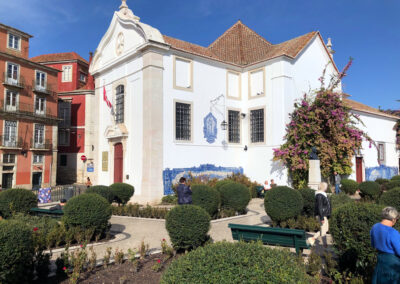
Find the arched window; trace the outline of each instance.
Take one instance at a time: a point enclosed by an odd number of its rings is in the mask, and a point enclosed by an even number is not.
[[[124,87],[123,85],[119,85],[116,89],[116,123],[123,123],[124,121]]]

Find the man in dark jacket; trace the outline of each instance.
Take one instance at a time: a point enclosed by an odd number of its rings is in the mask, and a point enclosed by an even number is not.
[[[192,204],[192,192],[189,186],[186,185],[186,178],[182,177],[181,177],[179,181],[180,185],[179,183],[177,190],[178,198],[178,203],[179,205],[188,204]]]
[[[323,182],[319,184],[318,190],[315,194],[315,216],[318,216],[321,226],[321,230],[315,233],[313,237],[308,238],[308,242],[312,245],[314,245],[315,241],[318,237],[324,238],[324,246],[327,247],[326,234],[329,230],[329,226],[328,219],[331,214],[331,205],[326,193],[327,187],[328,187],[327,183]]]

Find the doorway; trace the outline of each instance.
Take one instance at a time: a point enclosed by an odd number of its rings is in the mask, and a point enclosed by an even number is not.
[[[359,183],[363,182],[363,158],[361,157],[356,157],[356,181]]]
[[[123,182],[123,147],[122,143],[118,143],[114,145],[114,183],[119,183]]]
[[[42,182],[42,173],[40,172],[34,172],[32,175],[32,190],[36,190],[40,189]]]
[[[2,176],[2,189],[8,189],[12,188],[13,177],[13,173],[3,173]]]

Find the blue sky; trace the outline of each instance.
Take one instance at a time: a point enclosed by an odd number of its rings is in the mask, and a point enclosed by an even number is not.
[[[328,37],[332,38],[333,48],[336,52],[334,59],[339,69],[343,68],[350,56],[354,58],[354,62],[344,83],[344,91],[350,94],[354,100],[376,107],[399,109],[400,89],[398,85],[400,81],[400,0],[338,0],[334,1],[318,0],[151,0],[128,0],[127,4],[142,21],[159,29],[161,33],[204,46],[208,45],[239,19],[272,43],[278,43],[315,30],[320,31],[325,41]],[[88,51],[94,51],[120,4],[120,0],[0,0],[0,22],[15,27],[33,35],[30,51],[31,56],[50,53],[74,51],[88,59]]]

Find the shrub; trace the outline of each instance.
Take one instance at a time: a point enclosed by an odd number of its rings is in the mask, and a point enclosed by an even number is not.
[[[398,187],[390,190],[391,191],[384,192],[380,198],[379,203],[386,206],[390,206],[395,207],[399,212],[400,210],[400,188]]]
[[[114,199],[114,196],[112,192],[110,186],[98,185],[97,186],[93,186],[89,188],[84,192],[87,193],[94,193],[99,195],[103,197],[110,203],[112,203]]]
[[[331,204],[332,210],[334,210],[345,204],[354,202],[354,200],[349,197],[349,196],[342,192],[338,194],[333,194],[329,196],[329,197]]]
[[[400,181],[400,175],[396,175],[392,177],[391,180],[394,181]]]
[[[113,215],[127,216],[134,217],[151,218],[160,219],[164,219],[168,212],[168,208],[157,207],[153,207],[149,205],[145,206],[147,207],[142,207],[138,204],[127,204],[129,205],[121,206],[112,206],[112,211]]]
[[[170,204],[174,205],[177,204],[177,196],[175,194],[171,194],[169,195],[163,196],[161,202],[161,204]]]
[[[380,187],[378,183],[371,181],[366,181],[361,183],[360,183],[359,187],[360,191],[360,195],[365,199],[370,200],[376,200],[378,197],[380,193]]]
[[[114,196],[114,200],[119,204],[126,204],[134,194],[134,188],[132,185],[124,183],[115,183],[110,186],[112,193]]]
[[[32,277],[34,250],[32,231],[30,228],[21,222],[10,220],[4,220],[0,222],[0,283],[27,283]]]
[[[221,195],[221,206],[224,208],[229,208],[241,213],[245,212],[247,206],[251,198],[248,188],[241,184],[237,183],[227,183],[221,187],[220,187],[219,191]]]
[[[21,213],[28,214],[31,208],[37,207],[37,198],[35,194],[30,190],[16,188],[14,189],[10,189],[0,192],[0,215],[4,218],[9,218],[12,214],[17,213]]]
[[[375,223],[380,222],[382,206],[374,204],[364,203],[351,203],[341,206],[332,212],[329,229],[333,237],[336,248],[339,250],[339,261],[341,269],[367,277],[372,273],[375,262],[376,250],[371,246],[370,233],[371,228]]]
[[[307,275],[305,267],[296,257],[287,250],[280,250],[268,248],[263,246],[259,243],[248,243],[240,242],[236,243],[220,242],[199,248],[173,261],[166,271],[163,275],[161,281],[162,284],[173,283],[313,283],[312,279]]]
[[[224,179],[222,180],[218,180],[220,181],[216,182],[215,186],[214,186],[217,191],[220,191],[221,187],[227,184],[232,183],[233,183],[233,181],[228,179]]]
[[[104,233],[108,226],[108,221],[111,216],[111,206],[106,199],[96,194],[84,194],[71,198],[65,206],[63,220],[67,227],[78,227],[82,229],[94,229],[95,233]]]
[[[251,198],[257,198],[258,196],[258,192],[257,187],[258,187],[257,185],[253,185],[249,187],[249,190]]]
[[[207,212],[211,217],[215,215],[218,211],[218,210],[220,203],[220,196],[217,190],[213,188],[209,187],[205,185],[193,185],[191,189],[192,189],[192,197],[193,205],[195,205],[199,206],[207,211]]]
[[[396,187],[400,187],[400,180],[390,180],[389,182],[385,184],[385,186],[386,190],[390,190]]]
[[[302,188],[304,189],[300,189],[299,191],[302,196],[303,201],[303,205],[302,214],[308,216],[314,216],[315,198],[315,190],[314,190],[310,188]]]
[[[300,214],[303,208],[303,200],[302,196],[299,191],[290,188],[285,186],[278,186],[266,192],[265,197],[264,204],[266,212],[271,219],[276,222],[286,221],[287,219],[295,217]]]
[[[358,188],[359,188],[359,184],[355,181],[350,179],[344,179],[342,180],[341,181],[341,190],[346,193],[351,195],[355,194]]]
[[[378,178],[374,181],[381,185],[383,184],[387,184],[390,180],[382,178]]]
[[[169,211],[166,217],[166,228],[169,234],[172,243],[175,249],[186,249],[195,248],[203,244],[207,239],[207,234],[210,228],[210,216],[203,208],[193,205],[181,205],[173,208]]]

